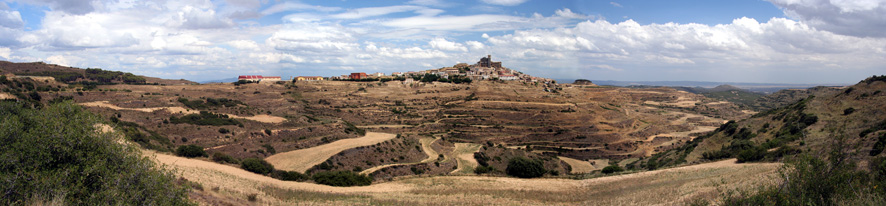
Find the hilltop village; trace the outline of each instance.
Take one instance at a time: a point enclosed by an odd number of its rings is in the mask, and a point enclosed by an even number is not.
[[[327,77],[315,76],[300,76],[292,77],[288,80],[293,82],[310,81],[373,81],[398,80],[407,83],[411,83],[415,81],[432,81],[451,82],[455,83],[488,80],[516,81],[546,83],[544,84],[556,83],[554,80],[547,78],[534,77],[502,66],[502,62],[493,62],[490,54],[482,58],[477,63],[470,65],[466,63],[459,63],[450,67],[446,67],[421,71],[395,72],[388,74],[378,72],[368,74],[364,72],[357,72],[344,75]],[[254,82],[271,83],[281,81],[285,81],[279,76],[243,75],[238,77],[238,81],[243,82]]]

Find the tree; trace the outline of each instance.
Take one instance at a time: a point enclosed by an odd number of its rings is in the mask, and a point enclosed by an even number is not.
[[[175,152],[177,156],[187,157],[191,158],[196,157],[203,157],[208,156],[207,154],[202,147],[195,145],[182,145],[177,148]]]
[[[510,160],[506,169],[506,172],[508,175],[522,178],[529,178],[540,177],[544,175],[547,171],[544,167],[542,162],[537,160],[524,158],[525,157],[517,157]]]
[[[601,172],[605,174],[609,174],[617,172],[619,172],[623,171],[623,167],[622,169],[619,165],[610,165],[608,166],[603,168]]]
[[[244,159],[241,163],[241,168],[248,171],[255,173],[264,175],[272,172],[275,170],[273,166],[265,160],[253,158],[246,158],[248,159]]]

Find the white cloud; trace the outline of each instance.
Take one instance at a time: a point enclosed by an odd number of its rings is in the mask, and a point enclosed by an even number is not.
[[[21,17],[20,13],[17,11],[0,10],[0,27],[4,27],[16,29],[24,27],[24,22]]]
[[[11,49],[9,48],[4,47],[0,47],[0,57],[2,57],[7,60],[11,59],[10,58],[11,53]]]
[[[612,6],[622,8],[620,7],[624,7],[622,5],[616,2],[609,2]]]
[[[25,3],[33,3],[42,5],[46,5],[55,11],[62,11],[66,13],[71,14],[80,15],[89,13],[95,10],[95,6],[101,3],[94,0],[32,0],[28,1],[25,1]]]
[[[423,9],[427,9],[426,7],[416,6],[389,6],[387,7],[375,7],[361,8],[349,10],[343,13],[331,15],[332,18],[349,19],[359,19],[368,17],[379,16],[396,13],[419,10]]]
[[[235,41],[230,41],[226,44],[230,45],[235,48],[242,50],[258,50],[260,49],[257,43],[253,41],[249,40],[233,40]]]
[[[481,50],[485,48],[485,45],[483,43],[476,41],[466,41],[465,43],[469,46],[471,50]]]
[[[768,0],[784,10],[785,15],[814,27],[840,34],[867,37],[886,37],[886,4],[886,0],[805,0],[801,1],[795,0]]]
[[[437,49],[448,51],[459,51],[466,52],[467,50],[464,45],[459,43],[447,41],[447,40],[441,37],[438,37],[433,39],[428,43],[432,48]]]
[[[189,6],[185,6],[179,11],[177,16],[169,23],[175,24],[187,29],[207,29],[224,28],[233,26],[234,24],[232,20],[218,16],[214,10],[210,9],[202,9]]]
[[[528,0],[480,0],[483,2],[487,4],[499,5],[506,6],[515,6],[523,3],[527,1]]]
[[[288,11],[292,11],[309,10],[325,12],[332,12],[341,10],[341,8],[335,7],[330,7],[310,5],[302,3],[293,2],[285,1],[287,2],[280,3],[272,6],[260,12],[265,15],[269,15]]]

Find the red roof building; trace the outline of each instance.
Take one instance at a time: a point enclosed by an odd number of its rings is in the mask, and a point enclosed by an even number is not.
[[[359,73],[351,73],[349,76],[350,79],[354,79],[357,80],[367,78],[368,75],[365,73],[361,72]]]

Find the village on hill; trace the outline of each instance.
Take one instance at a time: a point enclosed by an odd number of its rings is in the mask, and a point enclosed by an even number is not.
[[[482,57],[478,62],[472,65],[465,63],[459,63],[450,67],[446,67],[421,71],[395,72],[388,74],[378,72],[368,74],[364,72],[357,72],[344,75],[327,77],[315,76],[302,76],[290,77],[288,81],[296,82],[309,81],[389,81],[393,80],[402,81],[405,83],[411,83],[415,81],[430,82],[436,81],[457,83],[466,82],[488,80],[535,82],[547,84],[556,83],[553,79],[530,76],[521,72],[511,69],[502,66],[502,62],[493,62],[490,54],[485,57]],[[237,81],[242,83],[249,82],[254,82],[271,83],[281,81],[285,81],[279,76],[245,75],[240,75]]]

